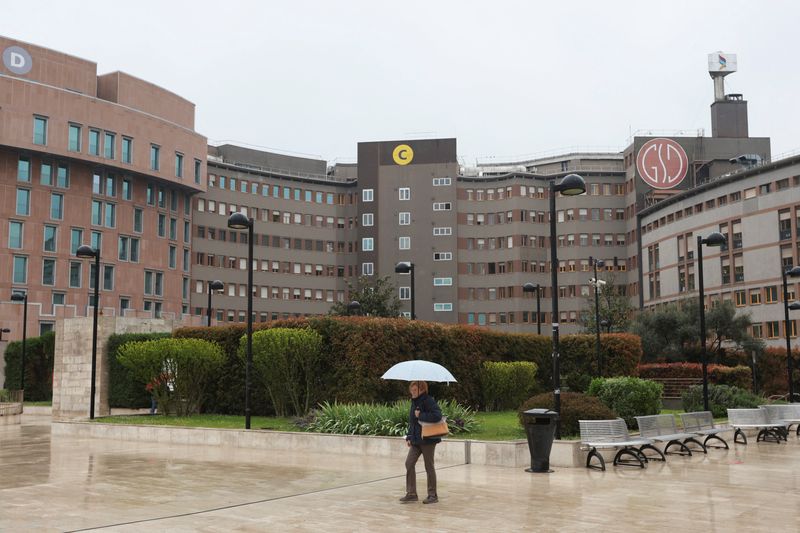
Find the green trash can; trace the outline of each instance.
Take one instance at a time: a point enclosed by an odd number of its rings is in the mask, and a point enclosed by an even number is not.
[[[531,460],[531,467],[525,470],[528,472],[539,473],[547,473],[552,472],[549,467],[549,459],[556,428],[559,417],[559,413],[548,409],[537,408],[523,412],[523,421],[526,432]]]

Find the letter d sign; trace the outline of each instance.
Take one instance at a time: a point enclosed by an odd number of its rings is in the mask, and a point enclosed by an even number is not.
[[[13,73],[20,75],[26,74],[32,69],[32,60],[30,54],[22,48],[17,46],[12,46],[5,49],[2,54],[4,66]]]

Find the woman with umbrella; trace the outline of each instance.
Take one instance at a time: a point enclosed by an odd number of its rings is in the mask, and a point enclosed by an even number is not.
[[[409,387],[411,398],[411,405],[409,415],[409,423],[406,438],[406,442],[409,449],[405,463],[406,471],[406,495],[399,500],[404,503],[418,500],[416,484],[416,464],[421,454],[424,461],[427,478],[427,497],[422,503],[429,504],[438,502],[436,475],[434,464],[435,447],[442,439],[438,437],[427,437],[423,438],[421,422],[433,423],[438,422],[442,419],[441,410],[434,398],[428,395],[428,384],[424,381],[411,381]]]

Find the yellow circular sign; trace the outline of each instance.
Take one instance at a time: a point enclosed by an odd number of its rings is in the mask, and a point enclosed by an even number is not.
[[[394,162],[399,165],[406,165],[412,162],[414,154],[413,149],[409,146],[405,144],[396,146],[392,154]]]

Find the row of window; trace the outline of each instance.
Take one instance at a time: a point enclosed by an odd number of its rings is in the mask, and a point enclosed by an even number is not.
[[[311,203],[334,205],[345,205],[346,201],[353,205],[355,199],[353,194],[336,193],[297,188],[286,186],[264,184],[253,181],[249,182],[244,180],[222,175],[209,174],[208,181],[208,186],[238,192],[269,197],[286,200],[303,201]]]
[[[70,183],[69,178],[69,166],[65,163],[54,164],[50,162],[41,162],[39,169],[40,184],[48,186],[53,186],[61,188],[69,188]],[[18,161],[17,176],[17,181],[31,183],[33,178],[32,165],[30,159],[26,157],[19,157]]]
[[[479,275],[512,273],[517,272],[546,273],[550,271],[548,261],[510,260],[512,261],[483,263],[479,262],[466,262],[460,264],[460,269],[466,274],[475,274]],[[579,260],[559,260],[559,272],[588,272],[592,269],[588,258]],[[613,258],[605,260],[605,266],[598,270],[615,271],[627,271],[626,263]]]
[[[520,185],[518,186],[511,186],[494,188],[478,189],[465,189],[466,199],[470,201],[485,201],[500,200],[517,196],[523,198],[527,197],[533,199],[546,199],[548,188],[543,186],[530,186]],[[624,196],[626,192],[625,184],[621,183],[588,183],[586,194],[593,196]]]

